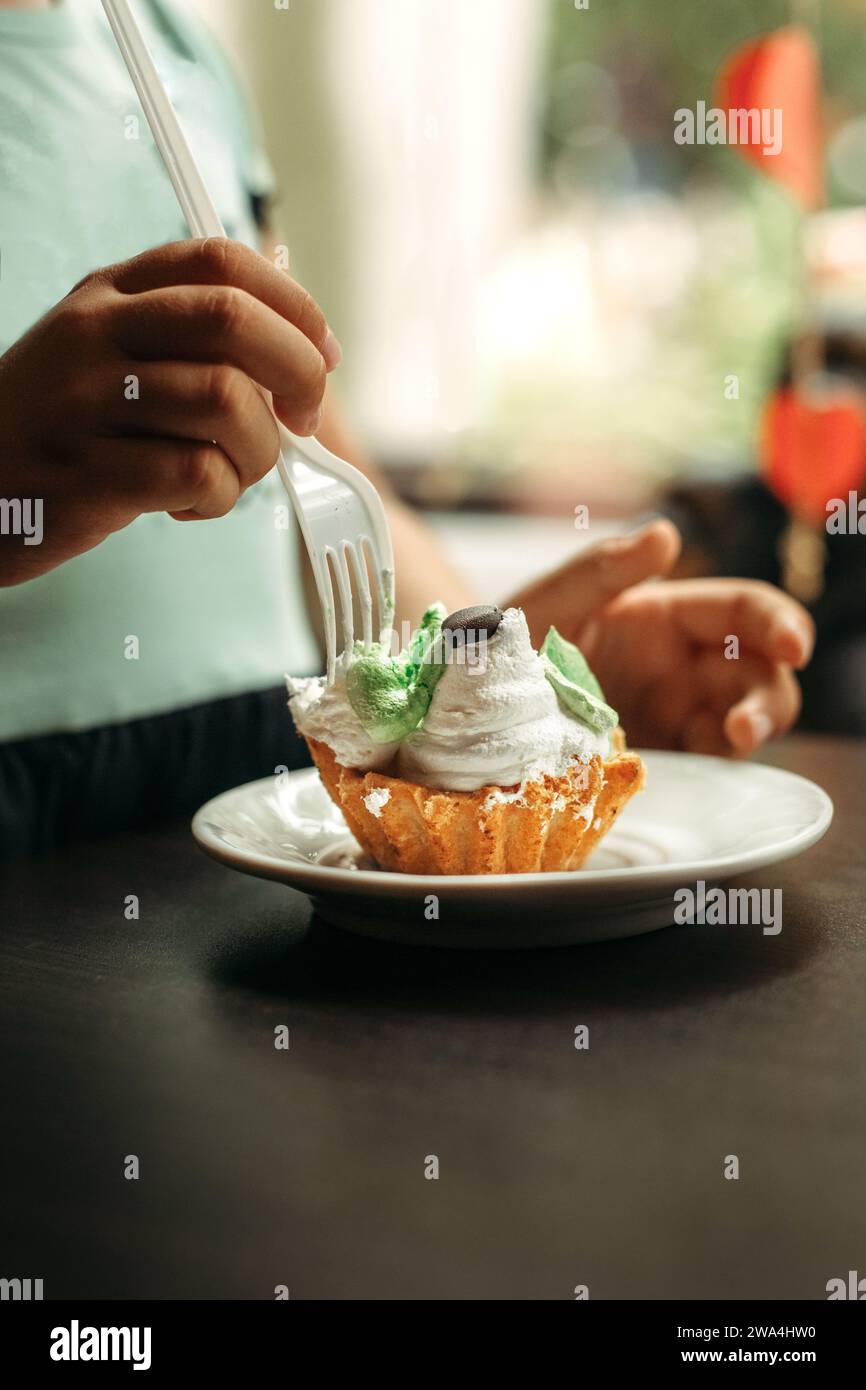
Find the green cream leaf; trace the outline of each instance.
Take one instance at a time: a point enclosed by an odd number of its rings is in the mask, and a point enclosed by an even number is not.
[[[605,733],[615,729],[619,722],[618,715],[606,702],[600,685],[578,647],[564,639],[555,627],[550,627],[540,651],[546,676],[562,704],[579,719],[597,733]]]
[[[383,651],[372,652],[360,650],[346,672],[346,686],[349,702],[372,741],[384,743],[401,740],[416,729],[425,716],[436,685],[445,667],[442,646],[437,641],[445,611],[443,605],[433,605],[425,613],[407,648],[396,658],[385,656]]]

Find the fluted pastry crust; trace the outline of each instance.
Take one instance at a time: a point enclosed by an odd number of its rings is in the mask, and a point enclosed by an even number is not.
[[[307,740],[323,783],[364,851],[385,869],[425,875],[545,872],[578,869],[609,829],[623,807],[644,782],[644,766],[638,754],[626,750],[621,730],[615,732],[616,755],[604,761],[597,755],[587,764],[574,763],[565,775],[528,781],[520,788],[486,787],[470,792],[435,789],[379,772],[366,772],[341,766],[328,746],[317,740]]]

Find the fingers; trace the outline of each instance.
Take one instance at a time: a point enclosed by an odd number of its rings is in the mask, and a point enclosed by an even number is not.
[[[552,574],[530,586],[511,601],[525,610],[532,634],[540,641],[551,623],[567,633],[583,626],[591,616],[624,590],[649,578],[662,576],[670,571],[679,553],[680,539],[676,526],[665,520],[658,520],[624,537],[601,542],[568,562]]]
[[[769,679],[756,686],[728,712],[724,722],[724,732],[734,749],[742,755],[749,754],[769,738],[781,735],[791,727],[798,717],[801,705],[800,687],[789,667],[777,666]]]
[[[226,364],[235,367],[272,394],[282,419],[298,434],[313,434],[320,421],[326,373],[323,357],[299,329],[243,290],[221,286],[186,286],[157,289],[121,300],[114,315],[113,336],[121,350],[144,362],[164,358],[168,348],[175,359]]]
[[[238,474],[226,454],[216,444],[174,439],[130,440],[115,437],[97,441],[89,450],[82,462],[99,505],[117,525],[123,525],[142,512],[166,511],[172,514],[189,514],[195,519],[209,519],[227,515],[241,495]]]
[[[170,286],[203,285],[234,287],[255,298],[300,330],[321,354],[329,371],[341,361],[341,350],[318,304],[304,288],[260,254],[242,243],[225,238],[207,238],[173,243],[147,251],[131,260],[109,268],[103,273],[122,294],[135,295]]]
[[[94,397],[104,402],[101,421],[126,436],[154,436],[216,443],[235,468],[242,491],[265,475],[275,463],[279,447],[279,432],[266,400],[247,375],[233,367],[180,362],[144,363],[139,373],[138,387],[135,399],[127,399],[122,388],[123,379],[116,369],[90,384]]]
[[[660,671],[626,712],[629,737],[635,745],[681,748],[691,752],[727,756],[747,756],[769,738],[784,734],[796,720],[800,707],[800,693],[797,681],[789,666],[772,662],[759,655],[747,653],[729,661],[720,649],[706,649],[680,655],[673,666]]]
[[[683,724],[682,731],[681,746],[686,752],[714,756],[730,756],[732,749],[724,731],[723,723],[715,712],[706,708],[700,708],[690,713]]]
[[[742,580],[687,580],[676,583],[676,594],[671,593],[674,616],[682,632],[692,641],[721,646],[729,635],[737,636],[740,646],[762,654],[768,659],[803,669],[811,658],[815,637],[814,623],[804,608],[783,591],[762,582]]]
[[[589,549],[558,572],[574,585],[575,591],[571,595],[572,605],[583,609],[586,616],[600,608],[624,590],[649,578],[663,576],[672,568],[680,549],[680,538],[676,526],[665,520],[658,520],[628,535],[604,541]]]
[[[799,686],[790,668],[754,655],[729,661],[719,654],[705,651],[691,663],[688,682],[692,695],[692,707],[681,716],[682,746],[691,752],[748,755],[770,738],[781,735],[793,725],[799,713],[801,701]]]

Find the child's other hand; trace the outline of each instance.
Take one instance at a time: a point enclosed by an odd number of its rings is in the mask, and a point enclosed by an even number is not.
[[[87,276],[0,359],[0,497],[43,499],[43,540],[25,547],[18,538],[0,537],[0,585],[27,580],[94,546],[143,512],[164,511],[183,521],[225,516],[242,493],[275,465],[279,434],[268,404],[271,397],[281,419],[294,432],[308,436],[318,427],[327,373],[340,360],[339,348],[320,309],[304,289],[264,258],[238,242],[217,238],[169,244]]]
[[[679,553],[680,537],[670,522],[656,522],[621,540],[602,543],[509,600],[524,608],[536,644],[551,623],[581,647],[620,718],[631,746],[669,747],[710,754],[748,754],[769,738],[784,732],[795,722],[800,708],[800,690],[793,671],[808,664],[814,643],[813,620],[799,604],[774,586],[748,580],[714,579],[642,584],[641,580],[669,573]]]

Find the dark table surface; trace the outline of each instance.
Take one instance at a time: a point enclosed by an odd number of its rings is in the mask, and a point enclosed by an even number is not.
[[[824,1298],[827,1279],[866,1268],[866,968],[866,743],[797,737],[771,748],[766,758],[820,782],[836,801],[836,820],[824,841],[798,859],[740,882],[783,888],[784,928],[775,938],[754,927],[675,927],[637,939],[534,953],[417,952],[351,937],[312,919],[307,900],[282,886],[233,874],[198,852],[186,827],[103,843],[4,870],[0,887],[2,1048],[0,1276],[43,1278],[45,1297],[270,1298],[281,1283],[297,1298],[568,1298],[584,1283],[593,1298]],[[575,1051],[574,1028],[587,1023],[591,1047]],[[739,1181],[722,1176],[726,1155],[739,1156]],[[290,1050],[275,1050],[274,1028],[290,1027]],[[424,1179],[425,1157],[437,1155],[440,1180]],[[139,1180],[123,1177],[127,1155],[140,1159]],[[130,894],[141,899],[138,921],[123,915]]]

